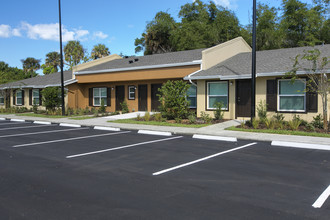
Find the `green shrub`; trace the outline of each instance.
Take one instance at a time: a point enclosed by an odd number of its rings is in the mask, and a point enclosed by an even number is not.
[[[252,121],[252,127],[255,129],[257,129],[259,126],[260,121],[255,118],[253,118]]]
[[[122,114],[129,113],[129,111],[128,106],[126,101],[125,100],[121,103],[120,103],[122,110]]]
[[[296,129],[297,131],[301,123],[301,121],[297,119],[292,119],[294,120],[290,120],[288,123],[288,125],[290,129],[295,131]]]
[[[211,123],[212,119],[210,116],[210,115],[203,111],[201,111],[201,118],[204,122],[208,124]]]
[[[278,113],[272,117],[278,122],[283,122],[285,117],[284,116],[282,113]]]
[[[153,115],[155,121],[161,122],[163,120],[162,115],[161,113],[158,113]]]
[[[99,110],[96,109],[94,112],[94,117],[98,117],[99,113]]]
[[[180,123],[182,123],[182,119],[180,118],[175,118],[175,122],[179,124]]]
[[[305,126],[305,130],[311,132],[315,132],[315,128],[312,123],[309,123]]]
[[[264,123],[267,129],[274,129],[274,121],[272,120],[267,119],[269,118],[265,118],[264,121]]]
[[[320,114],[316,115],[318,116],[313,117],[312,125],[316,128],[323,129],[323,124],[324,126],[323,121],[323,116]]]
[[[267,106],[266,101],[262,101],[262,100],[258,103],[257,108],[257,114],[259,118],[260,122],[264,123],[267,117]]]
[[[72,115],[74,114],[74,110],[72,108],[68,108],[67,111],[67,115],[71,116]]]
[[[99,113],[105,113],[106,109],[104,99],[101,99],[101,105],[99,109]]]
[[[223,103],[221,102],[216,102],[214,105],[214,106],[216,109],[214,112],[215,119],[218,120],[222,120],[224,115],[224,113],[222,109],[223,107]]]
[[[33,99],[33,104],[32,111],[36,114],[38,111],[38,106],[35,99],[34,101]]]
[[[160,94],[158,94],[161,105],[159,109],[163,116],[164,117],[168,119],[182,118],[186,118],[188,116],[189,110],[189,103],[186,96],[187,92],[188,88],[189,90],[190,85],[185,82],[180,80],[176,81],[172,81],[168,80],[159,90]]]
[[[150,121],[151,116],[149,112],[146,112],[144,116],[144,120],[146,121]]]
[[[195,114],[191,114],[188,116],[188,120],[190,124],[195,124],[196,122],[196,115]]]
[[[56,108],[58,108],[60,107],[62,102],[61,93],[61,88],[59,87],[47,87],[41,91],[42,97],[42,102],[46,109],[47,110],[51,112],[55,112]]]
[[[137,118],[136,119],[137,121],[141,121],[141,115],[139,114],[137,114]]]

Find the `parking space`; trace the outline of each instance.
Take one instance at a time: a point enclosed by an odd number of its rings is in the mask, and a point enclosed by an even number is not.
[[[0,188],[3,195],[0,199],[0,211],[10,219],[16,219],[23,214],[29,219],[104,219],[108,218],[123,219],[135,218],[148,219],[319,219],[327,219],[330,215],[330,205],[327,196],[327,188],[330,183],[330,151],[273,147],[270,143],[239,140],[235,142],[195,139],[190,136],[164,136],[139,134],[135,131],[112,131],[96,130],[90,127],[64,127],[56,125],[35,124],[31,122],[13,122],[1,120],[0,125],[0,157],[1,175]],[[315,201],[319,207],[313,207]]]

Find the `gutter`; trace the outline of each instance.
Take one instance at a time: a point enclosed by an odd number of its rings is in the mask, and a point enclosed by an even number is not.
[[[167,64],[153,65],[134,67],[121,68],[113,69],[109,69],[99,70],[74,72],[74,75],[85,75],[89,74],[106,73],[118,72],[129,71],[137,70],[150,69],[165,68],[170,67],[187,66],[200,64],[203,62],[200,60],[195,60],[195,61],[179,63]]]
[[[0,90],[11,89],[20,89],[31,88],[40,89],[50,87],[54,87],[61,86],[61,84],[51,84],[47,85],[26,85],[18,86],[6,87],[0,88]],[[64,86],[66,86],[77,82],[77,80],[75,79],[72,79],[68,80],[64,82]]]

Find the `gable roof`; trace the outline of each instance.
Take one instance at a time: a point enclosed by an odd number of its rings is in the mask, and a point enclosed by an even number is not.
[[[165,67],[175,66],[194,65],[201,63],[202,55],[202,51],[205,49],[195,49],[197,50],[192,50],[166,53],[142,56],[137,56],[114,60],[80,70],[81,71],[73,72],[77,75],[82,74],[87,74],[107,72],[113,72],[134,70],[141,69],[147,69]]]
[[[31,78],[26,79],[8,83],[0,85],[0,89],[17,88],[44,88],[52,86],[61,86],[61,75],[60,71],[55,73],[46,75],[42,75]],[[65,85],[68,84],[75,82],[72,78],[72,72],[70,71],[64,71],[63,73]]]
[[[312,48],[319,49],[321,53],[321,56],[325,56],[330,57],[330,44],[321,46],[309,47],[288,48],[282,49],[259,51],[257,51],[256,58],[256,68],[257,76],[268,76],[281,75],[291,70],[293,66],[294,62],[296,56],[300,54],[304,54],[304,51],[314,49]],[[213,78],[228,79],[247,78],[251,78],[252,52],[244,52],[236,55],[206,70],[202,70],[195,73],[190,76],[190,79],[209,79]],[[307,66],[307,61],[301,61],[301,65]],[[326,67],[330,70],[330,65]],[[185,79],[189,79],[186,76]]]

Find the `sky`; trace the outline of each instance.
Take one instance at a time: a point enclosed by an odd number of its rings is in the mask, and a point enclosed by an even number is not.
[[[194,0],[122,0],[118,1],[110,0],[61,0],[63,49],[67,41],[72,40],[79,40],[83,46],[90,54],[94,45],[101,43],[106,45],[109,49],[111,54],[140,55],[143,53],[135,54],[134,40],[141,37],[141,35],[145,30],[146,24],[154,18],[157,12],[161,11],[165,11],[169,13],[177,20],[179,20],[177,16],[181,6],[187,3],[191,3]],[[33,57],[41,60],[42,65],[45,60],[45,55],[49,52],[55,51],[59,52],[59,27],[58,0],[13,0],[2,2],[0,10],[0,61],[6,62],[9,66],[22,68],[21,58]],[[249,15],[252,16],[252,0],[212,0],[217,4],[234,11],[241,24],[245,25],[249,23]],[[271,6],[280,7],[282,0],[259,0],[260,3],[266,3]],[[301,0],[302,2],[311,3],[312,0]],[[37,72],[42,74],[42,69]],[[202,0],[207,3],[210,0]]]

